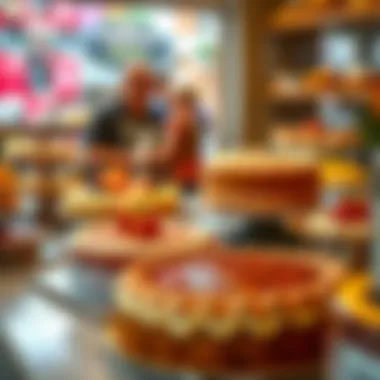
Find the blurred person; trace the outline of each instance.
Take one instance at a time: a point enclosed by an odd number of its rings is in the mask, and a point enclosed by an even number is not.
[[[149,140],[151,144],[159,144],[161,137],[162,128],[161,128],[165,112],[162,108],[152,102],[155,90],[156,78],[151,68],[146,63],[138,63],[131,66],[128,70],[123,79],[120,96],[118,100],[108,108],[100,113],[95,119],[88,132],[88,139],[90,162],[97,164],[108,165],[120,164],[126,165],[131,163],[133,149],[142,142]]]
[[[179,183],[184,190],[192,191],[195,190],[198,180],[200,168],[200,153],[199,155],[200,136],[202,128],[203,120],[199,113],[199,101],[197,93],[191,88],[187,87],[174,91],[170,97],[168,112],[165,127],[165,139],[162,145],[153,157],[153,160],[158,161],[166,168],[167,173],[170,178]]]

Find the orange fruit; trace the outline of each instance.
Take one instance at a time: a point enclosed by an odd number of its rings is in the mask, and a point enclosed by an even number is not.
[[[126,189],[129,183],[129,178],[125,170],[120,169],[116,168],[111,168],[113,169],[108,169],[100,173],[99,178],[99,183],[102,188],[107,191],[114,192],[120,192]]]

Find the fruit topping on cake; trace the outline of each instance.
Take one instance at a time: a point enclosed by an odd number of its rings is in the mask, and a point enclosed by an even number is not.
[[[160,233],[162,225],[162,221],[159,217],[153,216],[136,216],[125,214],[119,217],[117,221],[118,226],[121,233],[130,235],[130,236],[142,238],[156,238]]]
[[[129,178],[124,169],[118,168],[111,168],[101,172],[99,176],[99,180],[98,180],[100,187],[106,191],[117,193],[124,191],[128,187],[129,183]]]
[[[345,199],[339,201],[333,208],[331,211],[331,215],[333,219],[339,222],[343,223],[360,222],[365,221],[369,221],[370,217],[370,211],[369,204],[363,200],[353,199]]]

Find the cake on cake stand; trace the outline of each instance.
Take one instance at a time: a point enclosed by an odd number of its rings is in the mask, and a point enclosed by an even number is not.
[[[311,371],[316,371],[323,354],[324,330],[329,319],[325,309],[333,290],[340,282],[344,273],[343,267],[335,261],[322,255],[286,250],[269,251],[224,249],[187,256],[163,257],[137,263],[120,275],[115,289],[116,313],[107,326],[106,335],[107,342],[116,353],[138,363],[170,372],[198,373],[201,378],[255,378],[286,378],[287,374],[298,375],[303,373],[306,379],[312,378]]]
[[[241,244],[250,243],[296,243],[297,239],[286,231],[283,224],[283,218],[289,214],[303,214],[315,206],[319,197],[319,189],[320,185],[318,168],[314,159],[309,157],[287,155],[279,153],[256,149],[256,150],[229,152],[216,157],[205,168],[203,178],[202,200],[208,209],[220,213],[223,223],[229,223],[232,219],[236,221],[237,231],[232,231],[230,241]]]
[[[133,180],[118,190],[100,195],[104,200],[97,201],[88,196],[71,202],[70,206],[66,205],[66,210],[70,209],[72,215],[86,215],[93,214],[94,220],[86,222],[82,227],[78,227],[69,239],[69,250],[75,260],[90,265],[120,269],[125,265],[135,260],[164,255],[185,254],[206,249],[215,245],[215,240],[210,234],[198,227],[182,220],[174,215],[180,208],[180,196],[176,187],[171,185],[155,184],[149,181]]]

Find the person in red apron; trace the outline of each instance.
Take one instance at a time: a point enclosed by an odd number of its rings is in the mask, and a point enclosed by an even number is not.
[[[173,93],[170,100],[169,113],[166,126],[166,136],[162,151],[162,156],[169,172],[169,176],[186,190],[192,190],[196,188],[198,183],[200,171],[199,142],[201,123],[201,118],[198,111],[199,111],[197,94],[191,88],[184,88]]]

